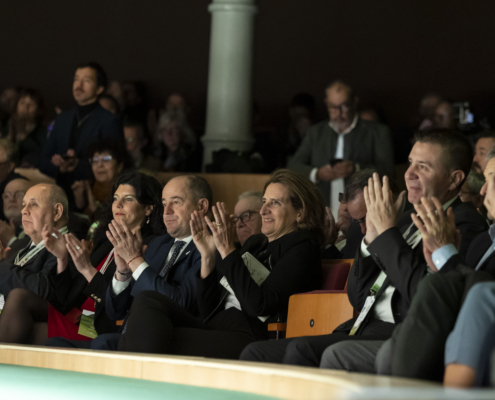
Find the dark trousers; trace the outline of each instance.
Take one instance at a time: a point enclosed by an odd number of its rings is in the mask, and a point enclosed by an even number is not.
[[[250,361],[256,361],[304,366],[319,367],[322,356],[326,348],[334,344],[342,341],[357,340],[385,340],[390,337],[390,334],[376,335],[367,335],[349,336],[348,333],[340,332],[318,336],[310,336],[278,340],[273,340],[256,342],[249,345],[245,348],[240,357],[241,360]]]
[[[116,333],[112,333],[108,334],[104,334],[100,335],[93,340],[82,341],[76,340],[70,340],[63,337],[55,337],[48,339],[45,343],[46,346],[54,347],[73,348],[86,349],[99,350],[116,351],[119,340],[120,334]]]
[[[443,381],[444,369],[445,346],[448,336],[453,329],[463,301],[469,289],[476,283],[493,279],[490,274],[480,271],[474,271],[468,275],[454,271],[443,274],[439,273],[427,276],[420,283],[411,305],[407,316],[402,324],[398,325],[392,336],[391,357],[391,372],[393,376],[439,381]]]
[[[206,324],[204,324],[182,307],[162,294],[152,291],[144,291],[135,296],[129,316],[126,331],[120,338],[117,350],[124,351],[210,357],[232,359],[238,359],[239,355],[245,346],[254,340],[250,327],[242,312],[234,308],[222,311]]]

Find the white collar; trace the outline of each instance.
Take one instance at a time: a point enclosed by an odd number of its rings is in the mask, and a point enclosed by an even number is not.
[[[333,124],[330,120],[329,125],[331,128],[332,129],[339,134],[345,135],[345,134],[349,133],[356,127],[358,120],[359,119],[357,113],[354,117],[353,121],[349,127],[345,130],[339,133],[336,125],[334,124]]]

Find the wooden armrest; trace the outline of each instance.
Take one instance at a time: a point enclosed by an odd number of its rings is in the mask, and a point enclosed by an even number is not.
[[[124,322],[124,320],[117,320],[116,323],[117,326],[122,326]]]
[[[268,331],[286,331],[287,327],[287,324],[285,323],[271,323],[269,324],[268,325]]]

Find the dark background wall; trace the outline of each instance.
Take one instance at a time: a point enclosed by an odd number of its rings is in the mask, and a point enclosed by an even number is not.
[[[488,0],[459,1],[455,0],[384,0],[364,1],[302,0],[258,0],[259,13],[256,17],[253,81],[255,98],[260,110],[262,125],[277,125],[284,119],[287,104],[295,93],[306,90],[318,99],[320,114],[325,115],[322,101],[325,84],[340,76],[354,84],[362,100],[383,106],[392,127],[407,123],[417,110],[419,98],[425,91],[436,90],[455,100],[470,100],[476,113],[488,115],[495,104],[495,82],[492,75],[495,62],[495,2]],[[102,63],[111,79],[143,81],[149,86],[153,102],[159,106],[172,90],[184,92],[191,103],[194,125],[204,125],[210,27],[209,0],[113,0],[59,1],[3,1],[0,7],[0,89],[13,85],[33,86],[42,90],[49,106],[72,106],[71,85],[75,65],[82,60],[96,60]]]

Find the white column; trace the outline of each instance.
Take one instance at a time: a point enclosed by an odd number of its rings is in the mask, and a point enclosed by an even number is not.
[[[202,140],[204,147],[203,166],[212,162],[212,152],[224,148],[241,151],[250,149],[254,140],[251,133],[251,114],[252,104],[251,93],[252,57],[254,18],[257,8],[254,4],[255,0],[213,0],[208,9],[212,14],[207,105],[206,133]]]

